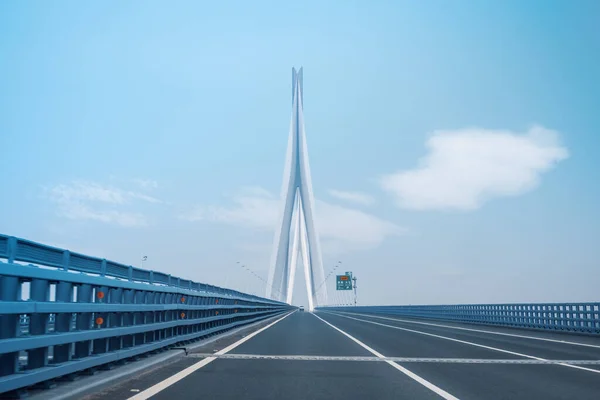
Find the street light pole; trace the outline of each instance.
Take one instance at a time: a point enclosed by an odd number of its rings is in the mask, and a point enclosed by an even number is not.
[[[356,283],[357,279],[355,275],[352,279],[354,283],[353,287],[354,291],[354,305],[356,308],[357,302],[357,285]]]

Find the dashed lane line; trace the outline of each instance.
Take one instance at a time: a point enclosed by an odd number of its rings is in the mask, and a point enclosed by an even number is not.
[[[382,362],[423,363],[464,364],[523,364],[534,365],[563,364],[586,365],[600,365],[600,360],[548,360],[526,359],[483,359],[461,358],[430,358],[408,357],[381,357],[359,356],[327,356],[305,355],[274,355],[252,354],[225,354],[219,355],[207,353],[194,353],[187,356],[193,358],[211,358],[241,360],[277,360],[300,361],[347,361]]]

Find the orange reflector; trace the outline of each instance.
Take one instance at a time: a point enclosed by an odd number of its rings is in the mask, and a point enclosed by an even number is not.
[[[97,317],[95,321],[97,325],[102,325],[104,321],[102,317]]]
[[[216,299],[216,303],[219,303],[219,299]]]
[[[185,313],[181,313],[180,316],[181,318],[185,318]]]
[[[105,295],[104,292],[100,291],[98,293],[97,291],[97,296],[99,299],[103,299]]]
[[[181,300],[182,303],[186,302],[185,301],[185,297],[182,297]]]
[[[216,311],[216,315],[219,315],[219,311]]]

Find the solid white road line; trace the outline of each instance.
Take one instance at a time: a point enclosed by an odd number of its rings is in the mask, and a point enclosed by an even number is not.
[[[600,345],[596,345],[578,342],[567,341],[554,339],[544,338],[526,335],[513,334],[487,330],[460,327],[448,325],[433,323],[409,320],[398,318],[384,317],[376,315],[359,313],[338,312],[336,313],[351,315],[356,315],[381,319],[386,320],[415,324],[447,328],[451,329],[468,331],[482,333],[512,337],[534,340],[544,341],[562,344],[580,346],[600,349]],[[548,333],[553,333],[552,331],[548,331]]]
[[[216,357],[210,357],[202,360],[195,364],[160,382],[128,399],[129,400],[146,400],[170,386],[183,379],[194,372],[217,359]],[[252,333],[214,354],[221,355],[230,351],[262,332],[284,319],[297,311],[292,312],[287,314],[266,326]]]
[[[537,360],[544,361],[552,361],[547,359],[507,350],[485,345],[444,336],[416,330],[395,326],[358,318],[352,317],[346,315],[329,312],[326,312],[342,317],[372,324],[419,334],[423,335],[456,342],[499,352]],[[600,370],[582,367],[574,365],[557,362],[555,365],[560,365],[566,367],[583,370],[600,374]]]
[[[435,385],[407,369],[392,361],[385,360],[387,363],[398,370],[445,399],[450,400],[458,400],[458,398],[452,395]],[[379,358],[385,358],[385,356],[360,341],[349,334],[345,332],[313,313],[311,314],[323,322],[344,335],[371,353]]]

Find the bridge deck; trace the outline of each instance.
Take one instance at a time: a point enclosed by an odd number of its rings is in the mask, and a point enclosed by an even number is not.
[[[199,349],[177,364],[164,367],[89,396],[85,400],[151,399],[316,399],[320,398],[337,399],[433,399],[438,398],[485,399],[568,399],[596,399],[600,386],[600,339],[498,328],[480,327],[429,321],[417,321],[398,318],[319,312],[315,314],[295,312],[258,333],[236,338],[242,344]],[[215,357],[206,358],[206,353],[212,353],[219,349]],[[566,360],[562,365],[554,360]],[[395,363],[394,357],[403,357]]]

